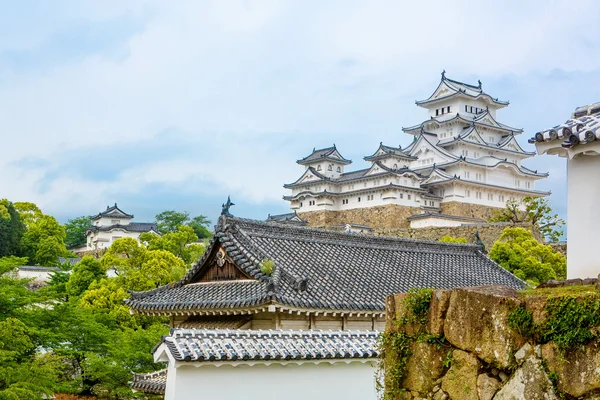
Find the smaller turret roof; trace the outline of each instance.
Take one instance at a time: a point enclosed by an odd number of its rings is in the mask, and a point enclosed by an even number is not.
[[[133,219],[135,215],[131,215],[124,212],[118,208],[117,203],[115,203],[114,206],[107,206],[106,210],[95,215],[90,217],[93,221],[94,220],[98,219],[102,217],[107,217],[119,219]]]
[[[401,149],[401,147],[394,147],[386,146],[381,141],[378,148],[372,155],[363,157],[365,161],[374,161],[392,156],[393,156],[410,160],[414,160],[418,158],[412,156]]]
[[[474,85],[447,78],[443,70],[440,83],[436,89],[428,99],[419,101],[415,101],[417,105],[426,107],[429,104],[451,98],[457,96],[464,96],[473,99],[481,99],[488,103],[497,107],[498,108],[507,106],[510,102],[506,101],[502,101],[495,98],[484,92],[482,86],[481,81],[478,81],[478,85]]]
[[[297,163],[301,165],[307,165],[316,162],[324,160],[328,160],[337,162],[343,164],[351,164],[352,161],[344,158],[339,152],[334,144],[332,147],[325,148],[321,149],[313,149],[312,153],[308,156],[300,160],[297,160]]]

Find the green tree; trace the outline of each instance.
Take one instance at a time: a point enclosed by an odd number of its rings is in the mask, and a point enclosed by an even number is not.
[[[554,242],[558,241],[562,233],[562,229],[565,225],[565,221],[555,214],[550,206],[548,199],[527,196],[521,201],[511,200],[507,201],[504,209],[496,211],[494,215],[488,220],[491,222],[510,222],[514,224],[526,222],[538,227],[542,235],[548,240]]]
[[[211,233],[208,228],[212,222],[205,217],[201,215],[193,218],[191,220],[188,224],[193,229],[197,236],[201,239],[206,239],[211,237]]]
[[[199,238],[207,238],[211,235],[208,229],[211,222],[206,217],[201,215],[191,218],[189,212],[185,211],[183,212],[179,212],[172,210],[168,210],[156,215],[155,219],[158,227],[159,233],[163,234],[177,232],[178,228],[182,225],[190,226]]]
[[[465,244],[467,243],[467,239],[466,238],[458,237],[453,237],[448,235],[444,235],[439,241],[441,242],[450,243],[461,243]]]
[[[144,233],[140,235],[140,240],[146,244],[149,250],[165,250],[182,259],[188,264],[198,260],[203,253],[205,249],[204,245],[196,244],[198,237],[192,227],[189,226],[179,225],[177,232],[167,233],[161,236],[148,232]]]
[[[551,246],[539,243],[533,236],[530,230],[518,227],[505,229],[499,239],[494,245],[489,253],[489,257],[494,261],[523,280],[534,286],[551,279],[566,279],[566,259],[562,254],[552,249]]]
[[[164,234],[169,233],[176,232],[179,226],[184,225],[190,222],[189,212],[179,212],[172,210],[162,212],[155,217],[159,233]]]
[[[21,219],[20,215],[12,203],[5,199],[0,199],[0,257],[20,254],[20,241],[26,229],[25,225]]]
[[[58,223],[54,217],[43,214],[39,208],[33,203],[21,202],[16,202],[15,206],[27,228],[21,239],[21,248],[23,255],[27,256],[30,262],[39,265],[51,266],[58,264],[58,257],[68,255],[65,245],[65,228]]]
[[[125,280],[125,285],[128,289],[138,291],[149,290],[173,281],[179,280],[184,274],[186,270],[186,265],[184,261],[168,251],[160,249],[158,250],[149,250],[143,245],[139,244],[137,240],[132,238],[121,238],[114,241],[102,258],[101,262],[105,269],[115,266],[120,277]]]
[[[85,373],[88,378],[97,382],[92,389],[92,393],[105,394],[115,398],[127,398],[133,396],[129,384],[132,372],[140,373],[154,371],[164,367],[163,363],[158,364],[154,363],[153,357],[149,350],[159,342],[162,336],[168,334],[169,328],[164,325],[155,324],[145,329],[125,329],[121,331],[115,331],[111,343],[104,353],[98,354],[93,353],[88,354],[84,366]]]
[[[85,234],[87,230],[91,227],[91,219],[87,216],[82,216],[72,219],[68,220],[65,226],[66,235],[65,244],[67,248],[74,247],[83,246],[86,242],[86,238]]]
[[[79,296],[85,292],[92,282],[102,279],[106,276],[105,269],[100,262],[100,261],[91,256],[84,256],[82,260],[73,267],[73,270],[66,285],[66,291],[69,296]]]

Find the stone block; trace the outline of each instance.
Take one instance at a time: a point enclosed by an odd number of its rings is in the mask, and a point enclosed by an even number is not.
[[[452,354],[453,358],[450,368],[443,378],[442,383],[442,390],[448,394],[450,399],[455,400],[478,400],[477,383],[478,373],[480,366],[479,360],[473,354],[459,350],[454,350]]]
[[[542,344],[542,357],[546,362],[549,370],[556,373],[558,377],[558,389],[574,397],[580,397],[592,391],[600,389],[600,343],[592,343],[587,345],[582,348],[567,350],[561,353],[553,343]]]
[[[486,374],[480,374],[477,378],[477,389],[479,400],[492,400],[493,397],[500,388],[502,384],[496,378],[490,377]]]
[[[483,287],[458,289],[453,290],[451,296],[444,324],[444,334],[447,340],[454,346],[460,349],[474,353],[485,362],[501,369],[505,369],[514,364],[513,354],[525,343],[525,339],[512,330],[507,324],[507,318],[510,310],[520,304],[517,298],[517,292],[507,287],[501,286],[487,286]]]
[[[444,331],[443,332],[444,321],[449,304],[451,292],[442,290],[435,290],[432,295],[430,305],[429,311],[427,328],[430,333],[436,335],[443,335]]]
[[[423,394],[432,391],[437,381],[444,373],[444,361],[446,357],[447,351],[434,344],[422,343],[415,342],[411,344],[411,355],[407,362],[406,376],[402,384],[403,388]]]
[[[527,359],[519,369],[517,369],[513,375],[496,394],[493,398],[495,400],[558,400],[553,388],[552,384],[542,366],[541,360],[532,357]]]

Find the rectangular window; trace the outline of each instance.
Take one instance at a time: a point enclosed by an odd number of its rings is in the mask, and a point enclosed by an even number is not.
[[[115,225],[119,224],[119,220],[111,220],[111,224]]]
[[[470,106],[470,113],[473,113],[473,108],[474,107]]]
[[[361,197],[358,197],[358,202],[361,202]]]
[[[439,114],[439,109],[436,109],[436,116],[440,115]]]
[[[411,200],[411,194],[407,194],[409,195],[407,196],[408,200]]]
[[[447,113],[450,113],[450,109],[451,109],[449,105],[447,108]]]
[[[470,197],[470,190],[467,190],[466,193],[466,197]]]
[[[400,200],[401,199],[403,199],[403,195],[401,192],[399,195]]]
[[[466,178],[470,178],[470,172],[469,171],[465,171],[465,176]]]
[[[465,105],[465,112],[468,112],[468,107],[469,106]]]

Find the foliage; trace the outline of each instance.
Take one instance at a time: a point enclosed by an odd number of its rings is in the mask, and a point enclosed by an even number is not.
[[[25,225],[22,221],[20,215],[12,203],[5,199],[0,199],[0,257],[20,254],[20,242],[26,229]]]
[[[207,228],[210,226],[210,222],[206,217],[201,215],[190,219],[190,213],[186,211],[182,212],[178,212],[173,210],[168,210],[156,215],[155,219],[158,227],[159,233],[163,234],[176,232],[181,225],[183,225],[191,227],[199,238],[206,238],[210,237],[210,233]]]
[[[87,216],[81,216],[76,218],[68,220],[65,226],[66,235],[65,244],[67,248],[74,247],[83,246],[86,242],[86,238],[85,234],[87,230],[91,227],[91,219]]]
[[[558,214],[554,214],[548,199],[527,196],[521,201],[511,200],[507,201],[504,209],[497,211],[493,217],[488,220],[491,222],[508,222],[517,223],[528,222],[533,225],[537,225],[543,236],[548,240],[554,242],[558,241],[562,233],[562,229],[566,222],[560,218]]]
[[[489,253],[489,257],[504,268],[530,284],[535,286],[543,282],[554,279],[565,279],[566,275],[566,259],[562,254],[556,251],[550,246],[539,243],[533,236],[531,232],[523,228],[506,228]]]
[[[383,390],[383,400],[389,400],[401,398],[405,390],[401,386],[407,371],[407,364],[412,353],[411,347],[414,342],[435,344],[439,346],[448,346],[444,338],[430,333],[426,327],[433,289],[425,288],[411,288],[404,298],[401,307],[404,312],[397,316],[396,330],[383,332],[379,338],[378,346],[380,357],[379,369],[376,373],[377,387],[378,392]],[[383,386],[380,382],[379,377],[385,371]],[[410,325],[410,329],[405,328]]]
[[[65,245],[65,239],[66,237],[65,228],[58,223],[54,217],[44,214],[35,204],[31,203],[17,202],[14,207],[19,213],[27,228],[21,239],[21,250],[22,254],[28,257],[30,262],[37,265],[52,266],[58,264],[58,257],[68,255]]]
[[[124,284],[129,290],[140,291],[152,289],[171,282],[179,280],[185,274],[186,268],[185,262],[170,252],[165,250],[150,250],[144,246],[139,244],[137,240],[133,238],[121,238],[114,241],[100,261],[105,269],[115,266],[120,277],[124,278]]]
[[[535,333],[535,326],[533,321],[533,317],[531,312],[526,310],[524,305],[520,304],[512,309],[508,314],[507,319],[507,325],[512,329],[518,332],[522,336],[528,338],[532,337]]]
[[[140,240],[146,244],[148,250],[165,250],[182,259],[188,264],[190,264],[198,260],[203,253],[205,249],[204,245],[196,244],[198,237],[190,226],[179,225],[176,232],[169,233],[159,236],[151,232],[147,232],[140,235]]]
[[[274,261],[270,259],[263,259],[261,263],[260,264],[260,271],[264,274],[268,276],[272,274],[274,267]]]
[[[461,243],[465,244],[467,243],[467,239],[466,238],[458,237],[453,237],[448,235],[444,235],[439,241],[441,242],[450,243]]]
[[[0,275],[5,273],[11,271],[20,266],[26,265],[28,261],[26,257],[6,256],[8,257],[0,257]]]
[[[600,324],[600,294],[593,291],[585,293],[565,294],[554,296],[549,296],[544,309],[545,317],[543,321],[537,324],[533,322],[533,316],[531,312],[526,310],[523,305],[518,306],[511,310],[508,316],[508,326],[528,338],[534,338],[536,342],[541,343],[553,342],[561,350],[574,349],[600,338],[600,334],[597,329]]]
[[[69,296],[79,296],[88,289],[91,283],[105,277],[105,270],[100,261],[91,256],[84,256],[80,262],[75,265],[66,285],[66,291]]]
[[[156,324],[142,330],[125,329],[115,332],[110,344],[105,352],[100,354],[92,353],[88,354],[84,366],[86,377],[91,381],[97,382],[92,386],[92,392],[99,394],[107,394],[114,397],[123,398],[131,395],[131,391],[128,386],[132,372],[142,373],[154,371],[164,366],[160,364],[155,364],[152,355],[148,350],[158,343],[163,335],[167,335],[169,331],[167,326]]]

